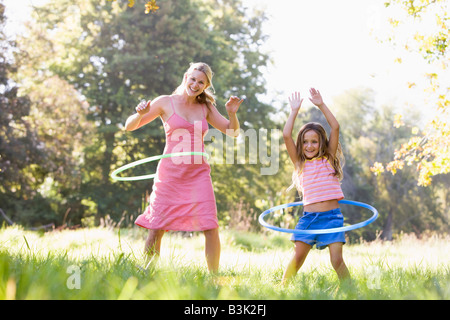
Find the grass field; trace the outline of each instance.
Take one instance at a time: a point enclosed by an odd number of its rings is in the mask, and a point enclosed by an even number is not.
[[[44,233],[25,231],[16,227],[0,228],[0,299],[195,299],[221,300],[250,299],[254,300],[331,299],[429,299],[448,300],[450,296],[449,256],[450,248],[449,237],[431,236],[421,239],[408,235],[391,242],[374,241],[369,243],[351,244],[344,245],[344,257],[351,273],[353,283],[340,286],[336,275],[329,262],[328,250],[312,250],[298,275],[286,286],[281,286],[280,282],[285,266],[294,251],[288,235],[272,232],[257,234],[225,230],[221,232],[222,251],[219,275],[212,276],[208,273],[204,256],[204,238],[202,234],[185,237],[178,233],[169,233],[164,236],[161,257],[156,265],[144,271],[143,245],[146,233],[139,228],[115,230],[97,228],[59,231]]]

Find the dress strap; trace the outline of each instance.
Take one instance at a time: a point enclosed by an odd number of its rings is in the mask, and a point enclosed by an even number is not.
[[[170,100],[172,108],[174,113],[176,113],[175,110],[173,102],[173,100],[172,96],[170,96]]]

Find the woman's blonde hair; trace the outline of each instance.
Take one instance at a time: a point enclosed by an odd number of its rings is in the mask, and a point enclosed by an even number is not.
[[[191,63],[189,68],[184,74],[182,83],[174,90],[173,94],[181,94],[185,89],[187,78],[195,69],[202,72],[206,75],[208,83],[207,83],[205,88],[203,92],[197,97],[197,102],[201,104],[207,104],[208,107],[207,101],[208,102],[214,105],[216,102],[214,94],[214,88],[212,83],[212,79],[214,74],[212,70],[208,64],[201,62]]]

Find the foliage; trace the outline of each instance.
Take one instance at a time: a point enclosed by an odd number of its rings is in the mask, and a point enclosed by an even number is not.
[[[2,50],[0,65],[1,130],[0,135],[0,206],[14,222],[33,227],[46,223],[96,225],[109,219],[114,222],[129,226],[144,209],[152,187],[152,181],[128,182],[112,182],[109,173],[127,163],[163,152],[165,140],[162,124],[157,120],[134,132],[125,132],[122,125],[140,99],[151,99],[164,94],[170,94],[179,83],[190,61],[206,61],[216,73],[213,79],[219,110],[225,115],[224,104],[231,94],[246,98],[238,113],[242,130],[241,136],[234,140],[219,134],[206,141],[207,148],[218,148],[219,161],[212,162],[212,178],[216,197],[221,229],[262,231],[257,219],[262,210],[299,199],[296,190],[286,191],[291,182],[292,167],[281,140],[272,131],[283,127],[286,114],[259,100],[259,96],[267,92],[263,71],[270,58],[261,48],[267,36],[261,32],[267,14],[259,11],[248,12],[238,0],[172,0],[158,1],[159,9],[147,16],[141,8],[145,1],[136,1],[131,9],[126,1],[57,0],[35,9],[26,31],[13,42],[1,38]],[[407,164],[427,156],[421,167],[432,163],[440,170],[438,153],[426,148],[427,143],[440,144],[439,135],[447,130],[429,130],[416,128],[417,116],[411,111],[403,118],[392,112],[399,106],[376,106],[370,89],[359,88],[345,92],[329,103],[341,126],[341,141],[346,159],[342,186],[347,199],[362,201],[375,206],[380,213],[379,219],[367,227],[347,234],[352,244],[360,239],[373,240],[380,236],[385,239],[394,239],[401,231],[419,234],[432,230],[448,233],[448,205],[450,201],[450,182],[442,175],[436,175],[428,188],[417,186],[418,173]],[[299,115],[296,130],[305,122],[318,121],[327,127],[325,119],[318,109],[304,109]],[[405,145],[397,164],[404,162],[403,169],[395,175],[382,173],[400,145]],[[256,246],[257,239],[237,234],[232,238],[243,251]],[[364,213],[353,208],[343,208],[346,223],[355,223],[364,219]],[[277,169],[267,175],[261,173],[267,166],[263,154],[272,155],[277,164]],[[291,227],[298,219],[298,215],[281,215],[276,222]],[[156,163],[130,170],[130,175],[156,171]],[[442,102],[440,123],[445,123],[446,102]],[[433,60],[440,63],[445,53],[438,50]],[[433,81],[442,87],[440,72]],[[448,143],[441,148],[444,162]],[[392,124],[393,117],[399,125],[394,131]],[[242,149],[244,160],[237,158]],[[411,141],[411,132],[419,138]],[[434,141],[429,132],[436,133]],[[393,172],[394,164],[388,167]]]
[[[448,189],[448,184],[442,182],[438,179],[435,185],[428,188],[419,187],[415,184],[416,174],[412,168],[407,168],[395,175],[383,175],[373,176],[370,167],[373,162],[383,163],[389,160],[397,145],[402,143],[409,138],[409,130],[404,127],[395,130],[391,130],[391,120],[394,115],[393,106],[376,107],[374,101],[374,93],[368,89],[356,89],[348,91],[335,99],[334,104],[336,115],[340,122],[342,143],[346,160],[342,185],[346,198],[371,203],[380,213],[380,217],[373,224],[349,234],[355,240],[359,235],[365,239],[374,239],[377,235],[377,230],[381,230],[381,238],[391,240],[395,234],[401,231],[421,233],[426,228],[448,232],[448,213],[446,209],[446,196],[441,197],[439,189]],[[353,208],[343,208],[344,215],[351,224],[362,220],[362,212]],[[414,110],[410,110],[410,116],[406,123],[410,125],[417,122],[418,115],[414,116]]]
[[[50,206],[50,201],[36,191],[44,182],[48,173],[56,171],[51,162],[53,154],[45,151],[45,141],[38,133],[31,115],[33,111],[31,100],[29,96],[19,94],[19,85],[10,79],[10,74],[15,72],[17,68],[12,58],[12,54],[15,43],[7,39],[2,30],[5,22],[4,11],[4,5],[0,2],[0,45],[1,49],[0,58],[0,189],[0,205],[4,211],[14,213],[10,216],[14,221],[21,215],[32,224],[36,221],[32,215],[34,207],[46,212]],[[55,219],[54,215],[41,215],[40,220],[45,222]]]
[[[42,90],[48,81],[67,82],[78,92],[78,101],[73,94],[74,100],[65,104],[73,110],[72,118],[79,114],[77,134],[67,127],[65,134],[74,142],[73,149],[63,153],[74,160],[65,160],[74,171],[60,173],[77,181],[66,181],[74,189],[63,192],[54,188],[51,192],[63,199],[70,197],[78,199],[78,204],[70,203],[59,210],[61,215],[70,207],[70,217],[77,221],[82,217],[95,214],[97,221],[107,214],[117,220],[125,215],[130,222],[142,209],[142,203],[151,190],[151,181],[131,183],[113,183],[109,177],[110,172],[121,165],[150,155],[163,153],[164,137],[162,125],[158,120],[132,134],[123,130],[124,120],[134,112],[134,107],[141,98],[152,99],[159,95],[170,94],[180,83],[184,71],[192,61],[205,61],[217,72],[214,81],[219,109],[224,113],[224,104],[230,95],[240,95],[247,100],[239,112],[243,129],[264,127],[269,129],[275,125],[268,116],[272,110],[271,106],[258,102],[257,95],[265,92],[261,70],[269,58],[259,50],[265,39],[260,30],[266,16],[261,12],[247,13],[237,0],[219,2],[211,0],[191,1],[165,1],[161,8],[149,16],[138,10],[131,9],[119,2],[108,4],[104,1],[81,0],[76,2],[60,0],[35,9],[34,16],[26,34],[18,40],[22,52],[16,56],[20,69],[15,79],[23,84],[22,94],[31,94],[36,107],[44,101],[52,101],[51,92]],[[226,219],[235,204],[243,200],[255,211],[255,194],[275,193],[277,183],[266,184],[256,175],[262,165],[257,164],[251,166],[239,165],[236,171],[224,166],[213,166],[212,173],[221,220]],[[43,105],[40,112],[34,114],[39,135],[46,135],[49,128],[57,123],[66,124],[61,118],[68,113],[50,115],[42,110],[51,110]],[[220,183],[230,179],[239,180],[236,190],[230,193],[228,183]],[[46,125],[37,120],[40,115],[53,120]],[[251,181],[258,187],[250,190],[246,187]],[[149,166],[138,170],[154,171],[156,167]],[[234,150],[238,146],[226,145]],[[54,180],[47,180],[50,186]]]
[[[150,0],[152,1],[148,1],[145,5],[145,13],[147,14],[151,12],[156,12],[159,8],[160,7],[156,4],[156,0]],[[134,7],[135,1],[136,0],[127,0],[128,2],[128,7]],[[117,1],[115,0],[107,0],[110,1]]]
[[[449,7],[448,1],[442,0],[433,1],[421,0],[410,1],[396,0],[390,0],[385,4],[395,17],[388,19],[392,26],[393,34],[388,36],[388,40],[403,47],[408,52],[415,52],[421,55],[429,64],[429,71],[424,75],[429,83],[422,89],[429,94],[429,107],[434,113],[434,117],[429,121],[424,129],[420,130],[414,126],[411,130],[412,137],[395,151],[394,160],[389,162],[386,166],[379,162],[374,163],[371,170],[376,174],[382,174],[385,168],[393,174],[407,166],[415,165],[419,173],[418,184],[422,186],[430,186],[433,176],[450,173],[450,97],[450,88],[446,82],[445,74],[448,74],[449,50],[448,44],[450,40]],[[397,129],[403,125],[401,115],[397,115],[394,124]],[[412,81],[407,86],[416,88],[416,83]],[[407,21],[409,26],[413,25],[415,27],[406,27]],[[396,59],[401,63],[401,57]]]

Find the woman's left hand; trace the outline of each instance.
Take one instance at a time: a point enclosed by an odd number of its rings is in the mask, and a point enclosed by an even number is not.
[[[241,104],[244,100],[245,99],[240,99],[240,98],[236,96],[232,96],[225,105],[228,114],[236,114]]]

